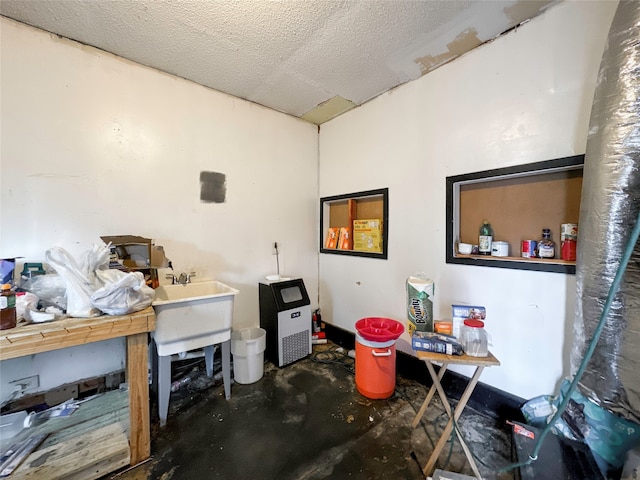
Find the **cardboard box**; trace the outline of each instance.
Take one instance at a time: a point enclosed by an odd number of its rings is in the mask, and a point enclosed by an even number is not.
[[[154,245],[152,240],[144,237],[131,235],[119,235],[117,236],[102,236],[101,239],[107,244],[111,243],[111,249],[110,268],[116,268],[123,266],[129,268],[166,268],[168,265],[168,261],[165,257],[163,247]]]
[[[151,244],[151,256],[150,261],[153,268],[169,268],[169,261],[166,256],[164,250],[164,246],[155,245]]]
[[[434,320],[434,331],[441,334],[448,335],[453,335],[453,322],[450,320]]]
[[[464,351],[463,346],[452,336],[430,332],[415,331],[412,336],[412,348],[416,351],[424,351],[449,355],[463,355]]]
[[[365,219],[363,220],[354,220],[353,225],[353,250],[380,253],[382,253],[382,229],[383,227],[381,219]]]
[[[327,236],[325,242],[325,249],[335,249],[338,244],[340,228],[336,227],[331,227],[328,229]]]
[[[9,284],[14,287],[14,274],[16,266],[16,258],[6,258],[4,259],[0,259],[0,284]]]
[[[353,250],[353,240],[352,235],[351,228],[347,227],[341,227],[340,230],[338,244],[338,249],[345,250]]]
[[[486,316],[486,311],[485,307],[481,306],[457,305],[453,304],[452,307],[453,337],[459,338],[462,325],[465,319],[472,318],[485,321]]]

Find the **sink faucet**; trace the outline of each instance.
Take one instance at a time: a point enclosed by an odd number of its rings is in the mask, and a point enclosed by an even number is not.
[[[189,273],[181,273],[177,278],[176,275],[172,273],[166,274],[166,278],[171,279],[173,285],[178,284],[185,285],[191,283],[191,277],[196,275],[194,271]]]

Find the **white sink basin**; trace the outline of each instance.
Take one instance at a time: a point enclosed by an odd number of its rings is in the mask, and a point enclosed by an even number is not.
[[[156,295],[152,305],[156,314],[156,329],[153,335],[160,357],[220,343],[229,339],[233,313],[233,306],[234,298],[240,291],[217,281],[202,281],[181,285],[168,285],[159,287],[155,290]]]

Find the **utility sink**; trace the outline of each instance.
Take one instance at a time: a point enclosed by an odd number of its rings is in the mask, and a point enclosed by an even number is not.
[[[213,345],[228,339],[232,323],[234,298],[240,291],[217,281],[202,281],[185,284],[179,284],[160,286],[155,290],[156,296],[152,303],[156,316],[156,330],[152,334],[158,350],[158,355],[165,356]]]

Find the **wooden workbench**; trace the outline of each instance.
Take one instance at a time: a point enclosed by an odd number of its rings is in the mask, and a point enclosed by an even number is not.
[[[117,316],[103,316],[91,318],[68,318],[46,323],[21,325],[9,330],[0,331],[0,360],[4,360],[111,339],[126,337],[127,345],[127,359],[126,376],[129,389],[129,427],[130,464],[135,465],[150,457],[150,422],[148,376],[148,332],[155,330],[156,318],[152,306],[147,309],[127,315]]]

